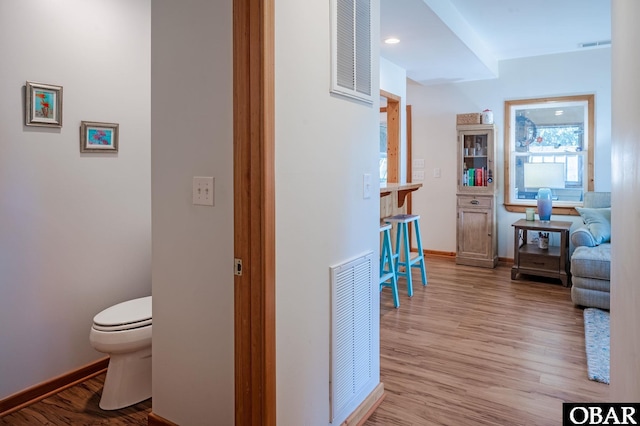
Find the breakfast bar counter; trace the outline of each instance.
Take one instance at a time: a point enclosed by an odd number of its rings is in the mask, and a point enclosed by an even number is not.
[[[422,187],[422,183],[387,183],[380,185],[380,217],[382,218],[407,212],[406,209],[405,201],[408,194]]]

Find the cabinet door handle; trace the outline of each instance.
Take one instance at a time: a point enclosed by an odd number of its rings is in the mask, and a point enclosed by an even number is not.
[[[472,204],[477,205],[479,204],[479,201],[477,200],[473,200],[469,202]]]

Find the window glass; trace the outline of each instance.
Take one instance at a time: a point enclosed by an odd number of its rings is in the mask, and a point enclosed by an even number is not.
[[[387,122],[380,122],[380,136],[379,159],[379,173],[380,183],[387,183]]]
[[[510,207],[535,205],[538,190],[543,187],[551,188],[555,207],[570,207],[582,205],[584,193],[593,188],[592,167],[592,139],[593,95],[572,97],[511,101],[505,102],[505,153],[510,161],[505,169],[505,205],[509,211],[521,211]]]

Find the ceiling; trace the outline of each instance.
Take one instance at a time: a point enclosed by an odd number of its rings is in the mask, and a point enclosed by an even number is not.
[[[611,0],[381,0],[381,56],[407,70],[407,77],[421,84],[435,84],[497,78],[499,61],[503,60],[599,48],[604,46],[580,47],[582,43],[611,41]],[[400,43],[391,46],[382,41],[390,37],[400,38]]]

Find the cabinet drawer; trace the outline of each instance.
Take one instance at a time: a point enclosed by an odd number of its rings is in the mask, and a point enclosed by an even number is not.
[[[543,256],[539,255],[531,254],[520,253],[519,267],[524,268],[536,269],[554,271],[559,271],[560,267],[560,261],[559,257],[551,256]]]
[[[458,207],[476,207],[491,208],[493,204],[493,197],[485,197],[463,196],[457,196],[458,203]]]

